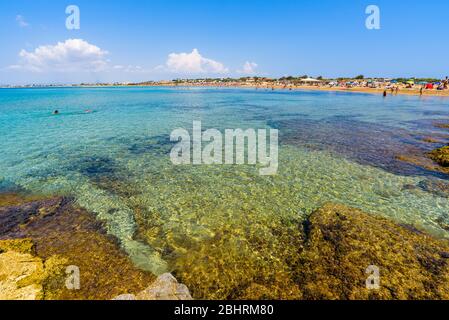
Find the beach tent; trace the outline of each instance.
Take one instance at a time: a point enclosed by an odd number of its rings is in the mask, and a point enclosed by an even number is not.
[[[306,79],[302,79],[299,81],[304,82],[313,83],[317,83],[321,82],[320,80],[312,78],[304,78]]]
[[[301,79],[300,81],[301,83],[310,84],[318,84],[322,82],[323,81],[321,81],[317,79],[309,78],[304,78],[306,79]]]

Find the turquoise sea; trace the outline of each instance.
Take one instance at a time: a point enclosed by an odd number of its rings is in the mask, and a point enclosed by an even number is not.
[[[336,202],[359,208],[369,213],[383,216],[424,229],[438,236],[449,238],[449,233],[444,226],[449,223],[449,201],[444,191],[428,187],[447,183],[447,176],[396,160],[395,155],[427,151],[435,147],[423,142],[423,137],[436,137],[443,143],[449,143],[449,131],[435,127],[434,122],[449,120],[449,99],[433,97],[391,96],[386,98],[376,95],[354,93],[210,88],[137,88],[62,88],[40,89],[0,89],[0,191],[72,196],[79,205],[94,213],[105,222],[109,233],[118,238],[123,248],[138,266],[157,274],[168,271],[180,274],[200,272],[199,268],[206,268],[218,279],[227,272],[212,269],[225,265],[237,272],[249,266],[235,263],[245,259],[254,269],[279,267],[279,248],[288,246],[288,234],[294,232],[305,216],[328,201]],[[169,153],[172,146],[168,136],[176,127],[191,130],[193,120],[201,120],[204,129],[275,128],[280,129],[279,169],[276,176],[259,176],[257,168],[249,165],[175,166],[170,162]],[[56,108],[61,114],[51,114]]]

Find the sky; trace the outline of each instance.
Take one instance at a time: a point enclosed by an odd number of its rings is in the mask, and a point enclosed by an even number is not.
[[[448,42],[449,1],[387,0],[244,0],[126,0],[74,0],[70,2],[62,0],[0,0],[0,84],[107,82],[131,82],[183,78],[262,76],[273,77],[305,75],[331,77],[364,75],[368,77],[432,77],[441,78],[449,74]],[[379,29],[368,29],[365,24],[370,15],[366,10],[370,4],[379,7]],[[72,11],[65,13],[70,4],[79,8],[79,29],[67,29],[67,18],[73,27]]]

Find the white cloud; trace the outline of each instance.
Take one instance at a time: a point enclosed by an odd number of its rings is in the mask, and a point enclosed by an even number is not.
[[[112,69],[117,70],[129,73],[142,73],[149,72],[142,67],[137,65],[125,65],[127,66],[121,65],[114,65]]]
[[[219,62],[202,56],[197,49],[193,49],[192,53],[173,53],[169,54],[168,59],[166,63],[166,67],[164,68],[160,66],[156,69],[168,69],[168,71],[176,73],[189,74],[199,74],[204,73],[219,74],[228,73],[229,71],[223,64]]]
[[[16,21],[20,27],[24,28],[29,26],[29,24],[22,15],[17,15],[16,17]]]
[[[251,75],[256,73],[256,68],[259,66],[256,63],[247,61],[243,66],[242,70],[238,70],[237,72],[243,74]]]
[[[94,72],[103,70],[107,67],[108,61],[106,57],[109,53],[81,39],[69,39],[64,42],[59,42],[55,45],[50,45],[40,46],[31,52],[22,49],[19,54],[20,60],[19,64],[10,66],[10,69],[18,69],[36,72],[48,72],[52,71],[61,72]]]

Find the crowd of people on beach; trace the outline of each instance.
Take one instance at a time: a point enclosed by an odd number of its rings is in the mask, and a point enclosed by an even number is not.
[[[447,94],[441,91],[448,90],[448,77],[442,80],[432,79],[401,78],[399,79],[377,78],[365,78],[361,76],[354,78],[325,79],[322,77],[312,78],[307,76],[299,77],[292,77],[290,76],[277,79],[261,77],[248,77],[237,79],[228,78],[224,79],[180,79],[167,82],[152,82],[151,86],[183,86],[188,87],[192,86],[207,87],[246,87],[250,88],[274,90],[281,89],[288,90],[306,88],[314,89],[333,90],[373,91],[390,92],[393,94],[403,93],[418,94],[423,94],[424,92],[436,94],[439,92],[445,95]],[[132,84],[136,86],[141,84]]]

